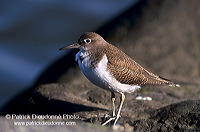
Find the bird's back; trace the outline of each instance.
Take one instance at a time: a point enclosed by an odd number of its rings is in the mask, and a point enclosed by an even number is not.
[[[167,85],[174,86],[178,85],[169,80],[166,79],[158,76],[154,74],[149,72],[137,63],[122,51],[114,46],[110,44],[107,44],[107,46],[105,46],[103,50],[106,55],[108,59],[108,63],[107,67],[111,72],[114,77],[120,82],[125,84],[144,85]]]

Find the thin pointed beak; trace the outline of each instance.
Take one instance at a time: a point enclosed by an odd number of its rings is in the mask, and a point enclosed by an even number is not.
[[[75,48],[79,48],[81,46],[77,43],[64,47],[63,47],[58,50],[62,50]]]

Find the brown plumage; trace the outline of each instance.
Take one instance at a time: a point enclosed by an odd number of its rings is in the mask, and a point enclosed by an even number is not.
[[[167,79],[158,76],[154,74],[149,72],[133,60],[121,50],[110,44],[106,41],[99,35],[95,33],[91,32],[87,33],[86,33],[81,36],[78,42],[81,43],[86,39],[88,38],[92,38],[93,43],[91,45],[92,47],[91,51],[88,47],[88,53],[91,53],[91,65],[95,67],[97,63],[101,60],[104,55],[106,55],[108,60],[107,68],[116,79],[117,80],[121,83],[125,84],[144,85],[162,85],[179,86],[179,85]],[[83,45],[81,46],[84,46],[84,42]]]
[[[154,74],[149,72],[146,70],[133,60],[127,55],[112,45],[108,44],[109,49],[112,49],[111,52],[107,50],[104,51],[106,51],[105,53],[107,56],[109,62],[108,64],[108,68],[111,72],[112,74],[119,82],[127,84],[144,85],[171,85],[175,86],[177,84],[175,84],[171,81],[160,77]],[[117,50],[118,52],[118,54],[113,54],[112,50]]]

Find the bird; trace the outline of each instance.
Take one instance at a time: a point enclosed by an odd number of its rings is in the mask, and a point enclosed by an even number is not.
[[[83,73],[86,77],[88,79],[95,85],[110,92],[111,94],[112,110],[112,114],[108,120],[102,124],[103,126],[107,124],[113,120],[115,126],[120,116],[121,111],[125,98],[125,93],[132,93],[137,90],[144,86],[153,85],[157,85],[164,86],[166,85],[176,87],[180,87],[180,85],[172,81],[156,75],[150,72],[145,69],[121,50],[113,45],[109,43],[102,37],[98,34],[94,32],[84,32],[78,40],[78,42],[71,45],[60,48],[59,50],[72,49],[79,49],[79,52],[75,56],[75,60],[78,61],[78,64]],[[116,111],[115,104],[116,97],[115,94],[117,93],[121,94],[120,101],[118,108],[118,111]]]

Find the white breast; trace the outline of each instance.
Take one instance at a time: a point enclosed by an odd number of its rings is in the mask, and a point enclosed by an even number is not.
[[[133,85],[123,84],[116,80],[110,73],[107,69],[107,64],[108,60],[106,55],[104,55],[102,60],[98,63],[96,68],[91,68],[91,62],[90,64],[88,53],[81,51],[79,51],[76,55],[76,60],[78,60],[78,63],[80,68],[85,76],[94,84],[104,89],[115,92],[125,92],[130,93],[135,91],[135,90],[140,88],[140,86],[138,85]]]

